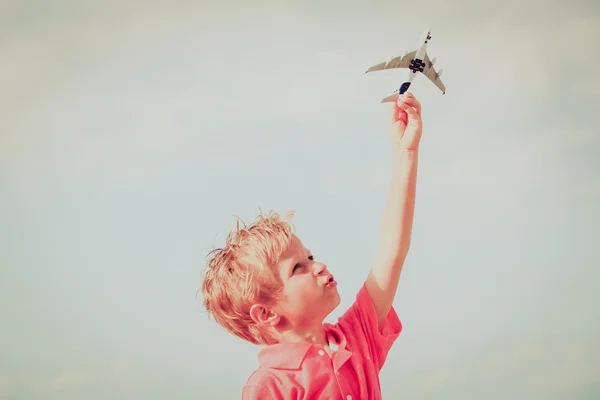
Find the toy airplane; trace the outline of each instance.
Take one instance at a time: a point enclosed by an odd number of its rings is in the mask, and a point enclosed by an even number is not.
[[[445,94],[445,87],[440,78],[442,74],[443,70],[436,71],[433,66],[437,60],[437,56],[430,60],[427,51],[427,44],[431,37],[431,29],[424,34],[424,38],[420,43],[420,47],[409,52],[407,51],[401,56],[391,57],[389,61],[380,63],[369,68],[365,73],[396,68],[408,68],[410,71],[408,81],[403,83],[394,93],[384,98],[381,102],[393,102],[397,100],[399,95],[403,94],[410,86],[418,72],[422,73],[428,78]]]

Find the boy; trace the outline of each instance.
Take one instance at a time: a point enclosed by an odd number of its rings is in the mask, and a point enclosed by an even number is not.
[[[407,92],[394,103],[388,132],[392,147],[392,177],[380,233],[377,257],[353,304],[335,324],[323,323],[324,319],[341,303],[336,282],[324,263],[316,260],[293,232],[289,222],[290,214],[282,218],[277,214],[262,215],[250,226],[236,229],[229,234],[225,248],[211,251],[202,288],[205,307],[223,327],[232,333],[252,343],[266,345],[258,354],[259,367],[248,379],[242,390],[243,400],[326,399],[381,400],[379,374],[391,346],[402,330],[402,325],[392,305],[405,258],[409,249],[413,221],[419,144],[422,130],[421,105],[411,93]]]

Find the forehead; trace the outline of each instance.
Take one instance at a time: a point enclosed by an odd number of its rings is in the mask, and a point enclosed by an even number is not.
[[[292,235],[291,241],[287,249],[281,256],[278,263],[280,267],[286,264],[295,261],[300,257],[301,259],[306,251],[307,251],[300,239],[296,235]]]
[[[282,259],[284,258],[288,258],[296,256],[300,253],[303,253],[305,249],[303,244],[299,238],[295,235],[292,235],[292,237],[289,245],[287,249],[282,255]]]

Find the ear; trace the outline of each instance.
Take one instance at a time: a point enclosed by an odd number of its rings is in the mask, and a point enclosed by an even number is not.
[[[260,326],[271,327],[275,326],[279,323],[280,317],[277,313],[273,312],[271,308],[263,304],[255,304],[251,306],[250,315],[252,319],[256,324]]]

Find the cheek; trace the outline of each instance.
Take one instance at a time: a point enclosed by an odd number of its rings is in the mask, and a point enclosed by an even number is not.
[[[300,299],[303,297],[310,296],[312,289],[313,282],[311,282],[311,278],[302,276],[297,279],[293,279],[287,282],[285,289],[286,294],[289,298]]]

